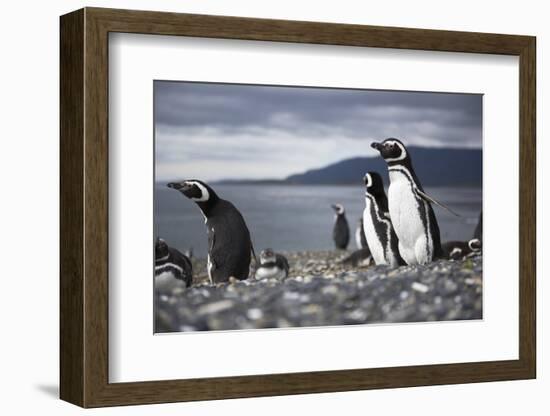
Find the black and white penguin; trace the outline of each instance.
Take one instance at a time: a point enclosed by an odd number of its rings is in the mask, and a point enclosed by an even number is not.
[[[333,238],[336,248],[339,249],[345,250],[349,244],[350,234],[348,222],[345,215],[345,210],[342,204],[334,204],[330,206],[335,210],[335,219],[333,229]]]
[[[363,218],[361,217],[358,221],[358,223],[355,234],[355,238],[357,249],[360,250],[364,248],[368,248],[368,245],[366,239],[365,232],[364,234]]]
[[[168,187],[177,190],[197,204],[205,218],[208,237],[208,257],[207,268],[211,283],[228,282],[231,276],[241,281],[249,277],[249,270],[253,248],[249,231],[242,215],[232,203],[218,197],[212,188],[202,181],[193,179],[169,183]]]
[[[350,265],[354,267],[365,267],[370,265],[373,260],[372,255],[368,246],[364,247],[366,248],[362,248],[353,252],[349,255],[342,259],[340,262],[345,265]]]
[[[398,239],[394,230],[388,211],[388,201],[385,193],[381,176],[375,172],[367,172],[364,178],[365,188],[365,208],[363,214],[363,220],[364,230],[368,246],[374,260],[377,265],[388,265],[392,267],[396,267],[405,264],[399,252],[398,245]]]
[[[466,242],[464,241],[450,241],[442,244],[442,248],[445,258],[453,260],[457,260],[469,257],[469,256],[477,254],[481,251],[481,241],[477,237]]]
[[[282,280],[288,277],[289,269],[289,264],[287,259],[282,255],[274,252],[271,248],[267,248],[260,253],[260,264],[257,269],[255,275],[256,279],[261,280],[261,279],[272,278]]]
[[[481,241],[482,241],[482,210],[479,215],[479,217],[477,225],[474,231],[474,233],[473,238],[477,239]]]
[[[379,151],[381,155],[387,163],[390,181],[388,192],[389,212],[395,231],[399,240],[399,251],[403,259],[409,264],[425,264],[442,257],[439,227],[431,203],[434,203],[448,209],[425,193],[420,182],[417,177],[413,168],[411,158],[405,146],[399,139],[389,138],[380,143],[372,142],[371,147]]]
[[[192,265],[189,258],[176,249],[171,247],[161,238],[157,238],[155,244],[155,288],[160,289],[173,285],[179,281],[184,282],[186,287],[192,286]]]

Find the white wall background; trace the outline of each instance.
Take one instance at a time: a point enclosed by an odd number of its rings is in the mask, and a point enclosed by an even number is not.
[[[3,146],[0,155],[2,201],[0,220],[1,286],[0,317],[2,342],[0,346],[0,408],[3,414],[25,414],[34,411],[43,414],[75,414],[83,410],[58,400],[58,133],[59,43],[58,16],[84,6],[96,6],[287,19],[536,35],[538,43],[538,195],[538,303],[539,357],[538,380],[297,396],[91,410],[87,414],[186,414],[201,415],[214,414],[265,415],[304,412],[329,415],[345,412],[351,414],[463,415],[467,414],[544,415],[549,411],[550,363],[545,354],[549,332],[548,325],[543,329],[549,310],[543,303],[550,300],[550,294],[543,278],[549,262],[543,258],[545,241],[550,234],[549,223],[541,213],[549,208],[548,192],[543,192],[543,185],[549,170],[541,168],[544,161],[550,154],[550,146],[544,142],[545,103],[550,100],[547,59],[550,55],[550,30],[545,2],[532,0],[516,1],[391,1],[384,2],[272,0],[268,1],[234,0],[222,2],[213,0],[147,1],[81,1],[55,0],[44,2],[21,1],[4,3],[0,19],[2,54],[0,68],[1,138]]]

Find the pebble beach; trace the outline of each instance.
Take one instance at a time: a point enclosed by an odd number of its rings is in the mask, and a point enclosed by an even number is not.
[[[281,281],[275,279],[234,281],[213,285],[209,283],[204,259],[193,259],[194,283],[189,289],[179,282],[155,287],[155,333],[198,331],[244,330],[270,328],[305,327],[387,323],[463,320],[482,319],[482,254],[458,261],[438,260],[426,265],[404,266],[393,269],[382,266],[347,266],[340,261],[351,252],[337,251],[300,251],[296,252],[283,252],[290,264],[289,278]]]

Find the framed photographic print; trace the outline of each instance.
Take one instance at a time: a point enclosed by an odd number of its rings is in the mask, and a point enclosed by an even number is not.
[[[61,398],[84,407],[200,400],[535,378],[536,372],[535,295],[535,37],[89,8],[61,16]]]

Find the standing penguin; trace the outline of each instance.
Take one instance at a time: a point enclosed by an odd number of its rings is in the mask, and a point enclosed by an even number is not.
[[[333,238],[336,248],[344,250],[347,248],[349,241],[350,237],[350,233],[348,223],[346,218],[345,213],[344,207],[340,204],[335,204],[330,206],[336,211],[334,226],[333,229]]]
[[[399,240],[399,251],[403,259],[409,264],[426,264],[442,256],[439,227],[431,205],[432,202],[447,209],[448,208],[439,203],[425,193],[413,169],[411,158],[402,142],[394,138],[389,138],[380,143],[372,142],[371,147],[379,151],[381,155],[387,163],[390,181],[388,192],[389,212],[395,231]]]
[[[157,238],[155,245],[155,288],[159,289],[177,283],[177,280],[184,282],[186,287],[192,286],[192,264],[188,257],[183,254],[176,249],[168,246],[166,242],[161,238]]]
[[[364,176],[365,189],[365,207],[363,215],[363,222],[366,239],[374,260],[377,265],[388,265],[392,267],[396,267],[405,264],[399,252],[398,245],[398,240],[388,213],[388,201],[385,193],[381,176],[375,172],[369,172]]]
[[[218,197],[212,188],[203,182],[195,179],[169,183],[168,187],[177,190],[196,203],[204,215],[208,238],[208,260],[207,265],[208,273],[211,283],[227,282],[231,276],[241,280],[248,279],[251,259],[252,245],[250,234],[242,215],[232,203]]]
[[[272,278],[282,280],[288,277],[289,269],[289,264],[287,259],[282,255],[274,252],[270,247],[260,252],[260,264],[255,273],[255,277],[259,280],[267,278]]]
[[[358,223],[355,234],[355,238],[357,249],[360,250],[364,248],[368,248],[368,245],[366,239],[365,232],[364,234],[363,218],[361,217],[358,221]]]

